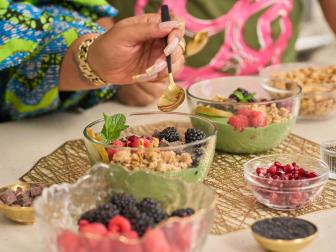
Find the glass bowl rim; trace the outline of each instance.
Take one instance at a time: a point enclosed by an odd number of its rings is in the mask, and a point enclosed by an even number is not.
[[[95,171],[99,169],[109,169],[110,165],[105,164],[100,162],[92,166],[88,173],[81,177],[73,184],[69,183],[54,184],[42,191],[42,195],[33,203],[33,208],[37,217],[44,219],[44,215],[41,214],[40,209],[37,205],[41,206],[41,202],[45,201],[46,196],[48,192],[47,191],[55,190],[64,191],[69,194],[70,189],[73,189],[85,182],[88,179],[93,176]],[[170,225],[178,220],[178,223],[184,223],[193,222],[194,219],[211,211],[215,211],[217,199],[218,197],[213,188],[210,187],[201,182],[191,183],[193,185],[199,184],[205,188],[211,193],[213,198],[211,203],[205,208],[204,207],[197,210],[196,209],[194,214],[190,216],[182,218],[178,217],[171,217],[166,220],[159,223],[154,229],[159,228],[163,226]],[[106,239],[113,240],[117,240],[125,244],[132,245],[140,244],[147,237],[145,235],[137,239],[130,239],[122,235],[116,236],[103,237],[98,235],[92,234],[84,234],[73,230],[68,228],[56,227],[56,229],[68,231],[80,238],[92,238],[98,240],[102,240]],[[174,177],[168,177],[163,175],[157,172],[154,176],[159,176],[166,180],[170,180],[179,181],[177,183],[190,184],[182,179]],[[136,171],[134,172],[128,174],[130,174],[141,171]]]
[[[320,167],[323,167],[324,171],[316,177],[314,178],[309,178],[302,180],[289,180],[283,181],[281,182],[286,182],[287,185],[293,184],[301,181],[304,182],[308,182],[312,183],[314,184],[310,184],[306,186],[299,186],[299,188],[307,188],[311,186],[316,185],[313,182],[320,181],[322,178],[322,182],[323,181],[328,179],[329,172],[329,168],[326,162],[321,159],[315,157],[307,156],[309,155],[304,155],[302,156],[306,158],[313,161],[317,161],[321,163]],[[295,155],[293,154],[272,154],[270,155],[265,155],[253,158],[244,163],[243,168],[244,166],[244,175],[245,179],[250,181],[255,182],[255,181],[251,179],[256,179],[262,182],[270,181],[270,180],[269,178],[264,178],[250,172],[248,166],[252,163],[258,160],[260,160],[264,158],[269,158],[281,156],[284,157],[292,157]],[[274,187],[271,185],[264,185],[264,187],[270,188]],[[271,181],[275,181],[276,180],[271,180]]]
[[[131,113],[126,115],[126,119],[129,116],[138,116],[158,114],[163,115],[175,115],[186,116],[190,118],[196,118],[201,120],[205,122],[212,127],[211,132],[211,134],[205,138],[204,139],[189,143],[185,144],[175,145],[177,146],[156,147],[148,148],[152,151],[158,150],[163,151],[176,150],[178,149],[192,147],[201,144],[207,143],[212,138],[216,136],[217,132],[217,126],[208,119],[203,117],[191,114],[179,112],[160,112],[155,111],[151,112]],[[138,150],[138,147],[115,146],[97,140],[90,137],[87,132],[87,129],[103,121],[105,119],[101,118],[90,123],[84,128],[83,133],[84,137],[94,144],[98,144],[101,145],[118,150]],[[146,150],[146,148],[143,149]]]
[[[297,66],[294,70],[311,67],[320,68],[327,67],[332,65],[334,64],[328,64],[309,62],[292,62],[290,63],[286,63],[270,65],[264,68],[259,71],[259,76],[262,78],[266,79],[270,79],[270,73],[266,73],[266,72],[276,68],[280,68],[283,66],[293,66],[297,65]],[[302,97],[313,98],[316,96],[336,97],[336,90],[335,90],[330,93],[330,91],[320,92],[303,92],[302,90]],[[325,85],[330,84],[336,87],[336,83],[323,83],[322,85]],[[316,84],[312,82],[307,84],[312,85],[320,85],[322,84]],[[287,71],[281,71],[281,70],[278,72],[289,72]],[[273,88],[276,89],[278,88]]]
[[[197,85],[200,85],[205,82],[208,81],[216,80],[221,79],[225,79],[252,78],[259,79],[260,81],[259,85],[265,89],[271,90],[272,89],[278,92],[280,91],[285,92],[281,89],[277,89],[265,84],[267,78],[263,78],[259,76],[251,76],[245,75],[247,76],[229,76],[216,78],[205,80],[203,80],[196,82],[188,87],[186,91],[187,92],[187,96],[193,99],[210,104],[217,105],[235,105],[233,106],[242,105],[269,105],[274,103],[283,102],[289,101],[297,97],[300,97],[302,93],[302,89],[300,85],[293,81],[289,81],[293,83],[294,83],[297,90],[291,95],[289,97],[267,101],[259,102],[253,102],[239,103],[231,101],[219,102],[221,101],[215,101],[208,99],[202,98],[192,94],[191,89]]]

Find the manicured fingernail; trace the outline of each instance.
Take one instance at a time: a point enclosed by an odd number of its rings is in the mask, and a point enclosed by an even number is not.
[[[141,74],[133,76],[132,78],[134,82],[144,82],[156,79],[158,75],[157,74],[151,75],[150,75],[146,73],[147,74]]]
[[[176,48],[178,46],[179,40],[176,36],[167,46],[164,50],[164,54],[167,56],[171,54],[172,54],[172,53]]]
[[[166,61],[161,60],[157,62],[153,65],[154,66],[148,68],[147,70],[146,68],[146,72],[148,75],[152,75],[160,72],[165,68],[167,64],[166,65]]]
[[[159,28],[165,30],[169,30],[175,28],[180,28],[181,25],[180,22],[176,21],[165,21],[167,22],[163,22],[159,24]]]

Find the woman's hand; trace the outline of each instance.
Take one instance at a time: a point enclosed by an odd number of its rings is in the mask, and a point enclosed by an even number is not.
[[[140,83],[136,85],[124,85],[120,86],[117,93],[117,97],[120,102],[127,105],[134,106],[145,106],[150,104],[154,102],[163,92],[167,87],[168,86],[167,81],[162,81],[158,82],[150,82]]]
[[[183,51],[179,45],[179,41],[183,40],[184,30],[184,26],[183,22],[177,21],[173,21],[161,23],[159,14],[147,14],[133,17],[122,20],[114,25],[109,31],[98,37],[96,41],[90,46],[88,54],[88,62],[92,69],[106,82],[116,84],[129,84],[137,82],[143,82],[160,80],[167,76],[165,56],[172,55],[173,71],[177,71],[184,62]],[[163,50],[163,43],[162,38],[168,35],[168,46]]]

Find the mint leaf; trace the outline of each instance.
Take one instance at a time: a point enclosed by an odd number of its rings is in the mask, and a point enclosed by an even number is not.
[[[237,97],[240,102],[246,102],[246,100],[244,96],[241,91],[235,90],[233,94]]]
[[[119,138],[121,132],[129,127],[126,123],[126,116],[120,113],[110,116],[109,116],[104,113],[103,112],[104,120],[104,125],[100,133],[102,137],[106,143],[110,143]]]

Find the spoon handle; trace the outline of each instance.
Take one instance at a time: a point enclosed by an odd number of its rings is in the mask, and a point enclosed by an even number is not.
[[[161,21],[163,22],[170,21],[170,18],[168,5],[162,5],[161,8]],[[171,59],[171,55],[168,55],[166,58],[167,63],[168,73],[172,73],[172,66]],[[168,37],[167,35],[164,39],[164,46],[166,47],[168,44]]]

